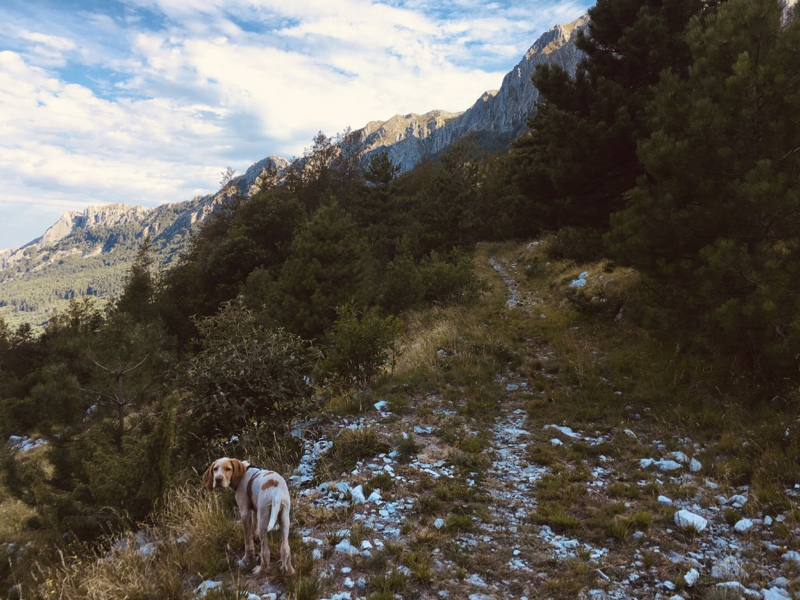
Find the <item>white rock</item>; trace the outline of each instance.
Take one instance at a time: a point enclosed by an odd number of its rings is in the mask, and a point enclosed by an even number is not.
[[[351,543],[349,539],[344,539],[335,546],[335,550],[344,554],[353,555],[358,554],[358,549],[354,547]]]
[[[747,518],[742,518],[734,525],[734,529],[738,532],[742,533],[747,531],[753,527],[753,521]]]
[[[635,438],[633,439],[638,439],[636,435],[633,431],[629,429],[625,429],[624,432],[624,433],[630,437]]]
[[[434,526],[437,530],[442,528],[445,524],[445,521],[441,518],[437,518],[434,522]]]
[[[691,568],[683,577],[684,581],[688,587],[692,587],[698,580],[700,575],[696,568]]]
[[[144,556],[148,557],[156,554],[158,546],[161,543],[157,541],[155,542],[150,542],[143,545],[139,548],[139,553]]]
[[[701,516],[686,510],[682,510],[675,512],[674,521],[677,526],[683,528],[693,527],[696,531],[701,532],[705,530],[708,524],[707,520]]]
[[[788,592],[781,588],[777,587],[762,590],[763,600],[791,600],[791,597]]]
[[[550,441],[553,446],[559,446],[563,445],[563,443],[560,439],[556,438],[554,438],[550,440]]]
[[[679,469],[681,468],[681,464],[675,461],[671,460],[660,460],[654,462],[662,472],[666,472]]]
[[[767,526],[771,526],[773,522],[773,521],[772,517],[768,515],[764,519],[764,524]]]
[[[351,490],[351,498],[354,503],[362,504],[367,501],[364,494],[362,485],[359,485]]]
[[[571,428],[564,426],[559,426],[554,424],[544,425],[543,429],[555,429],[565,435],[572,438],[578,438],[581,436],[574,432]]]
[[[374,490],[367,499],[368,502],[377,502],[381,500],[380,490]]]
[[[784,562],[793,562],[800,567],[800,553],[794,550],[784,553],[783,558]]]
[[[727,499],[727,503],[732,505],[736,508],[742,508],[747,501],[747,497],[741,494],[737,494]]]
[[[657,460],[649,458],[640,459],[640,468],[645,469],[653,465],[654,465],[662,471],[666,472],[682,468],[681,464],[673,460]]]
[[[205,597],[206,594],[211,590],[218,588],[222,586],[222,581],[205,580],[195,588],[194,595],[200,595],[200,597]]]
[[[662,504],[670,505],[674,502],[671,499],[665,496],[661,495],[659,495],[657,499],[658,502]]]
[[[346,577],[343,582],[343,585],[347,588],[352,588],[356,585],[350,577]]]
[[[702,468],[702,464],[697,460],[696,459],[692,458],[689,464],[689,468],[691,472],[699,472]]]
[[[667,455],[670,458],[682,464],[685,464],[689,462],[689,458],[686,454],[682,452],[676,451],[677,452],[672,452]]]
[[[727,556],[712,566],[711,575],[714,579],[738,579],[744,572],[738,559],[733,556]]]
[[[388,406],[388,402],[384,400],[382,400],[375,403],[374,406],[376,410],[381,411]]]

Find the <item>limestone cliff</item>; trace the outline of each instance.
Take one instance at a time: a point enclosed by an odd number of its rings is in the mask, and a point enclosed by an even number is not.
[[[536,41],[516,67],[505,76],[499,90],[487,91],[465,112],[451,113],[439,110],[420,115],[415,114],[397,115],[386,121],[372,121],[359,131],[366,155],[379,151],[386,151],[392,161],[404,170],[412,169],[424,156],[435,155],[457,140],[472,132],[497,140],[498,144],[506,143],[520,135],[527,127],[527,120],[535,110],[540,96],[531,79],[537,66],[545,63],[558,65],[573,74],[583,54],[574,44],[576,33],[587,25],[588,17],[584,16],[568,24],[554,26]]]

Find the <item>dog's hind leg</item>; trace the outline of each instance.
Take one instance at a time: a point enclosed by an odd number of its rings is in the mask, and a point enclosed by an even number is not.
[[[280,506],[281,530],[282,538],[280,552],[282,570],[288,575],[294,575],[294,570],[291,563],[291,553],[288,539],[289,537],[290,515],[290,504],[288,501]]]
[[[270,517],[272,510],[271,506],[267,506],[258,512],[258,532],[260,540],[260,548],[261,564],[253,570],[253,575],[262,575],[266,576],[268,572],[270,563],[270,553],[268,539],[268,528]]]
[[[254,554],[254,544],[253,540],[255,525],[255,514],[249,511],[241,514],[241,520],[244,531],[245,552],[238,565],[242,568],[246,567],[252,559]]]

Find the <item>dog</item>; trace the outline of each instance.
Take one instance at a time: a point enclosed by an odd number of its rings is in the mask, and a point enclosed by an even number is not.
[[[282,538],[280,552],[282,570],[289,576],[295,572],[291,564],[291,555],[288,541],[290,521],[291,499],[286,481],[278,473],[251,465],[246,461],[223,457],[213,461],[203,475],[204,484],[210,490],[217,488],[230,488],[234,490],[244,531],[245,553],[239,563],[244,567],[253,559],[254,551],[253,533],[255,525],[260,541],[260,551],[261,563],[253,569],[253,575],[266,575],[270,562],[270,553],[268,545],[268,532],[274,529],[280,520]]]

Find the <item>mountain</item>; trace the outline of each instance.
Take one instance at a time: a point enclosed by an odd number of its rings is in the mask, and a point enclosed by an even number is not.
[[[386,121],[371,122],[358,131],[367,155],[379,151],[386,151],[391,161],[404,171],[412,168],[424,157],[437,154],[454,142],[471,133],[478,134],[483,146],[501,149],[527,129],[527,120],[535,110],[540,95],[531,80],[537,66],[541,64],[557,64],[572,74],[583,55],[574,43],[576,34],[588,24],[588,17],[584,16],[568,24],[555,26],[540,37],[528,51],[516,67],[505,76],[499,90],[487,91],[466,111],[459,113],[450,113],[438,110],[421,115],[397,115]]]
[[[92,296],[104,302],[118,294],[140,242],[149,235],[157,258],[165,266],[177,258],[193,231],[219,206],[225,194],[219,192],[187,201],[150,208],[117,204],[89,207],[84,212],[67,212],[40,237],[21,247],[0,252],[0,317],[12,326],[28,323],[34,326],[42,325],[55,311],[63,309],[70,299]],[[537,40],[514,69],[505,76],[499,90],[487,91],[467,110],[456,114],[436,109],[423,115],[397,115],[385,121],[373,121],[355,132],[363,161],[376,152],[387,152],[390,159],[403,171],[410,170],[424,158],[434,156],[467,134],[476,134],[481,148],[492,151],[501,149],[527,129],[527,120],[534,110],[540,95],[530,80],[538,64],[548,63],[559,65],[573,73],[582,55],[574,43],[576,33],[588,23],[586,15],[569,24],[553,27]],[[250,166],[245,174],[230,180],[242,193],[251,194],[258,188],[257,178],[266,168],[281,174],[290,166],[289,160],[270,156]]]
[[[116,296],[124,284],[125,277],[143,239],[149,235],[157,259],[161,265],[168,265],[179,256],[193,231],[223,202],[225,194],[221,191],[211,195],[199,196],[185,202],[165,204],[154,208],[116,204],[89,207],[82,212],[67,212],[41,236],[21,247],[0,252],[0,317],[13,327],[23,323],[39,326],[45,323],[55,311],[62,310],[72,298],[95,297],[102,303]],[[252,166],[245,174],[232,180],[243,190],[251,187],[262,170],[272,165],[278,170],[287,168],[289,162],[279,157],[268,157]]]

